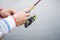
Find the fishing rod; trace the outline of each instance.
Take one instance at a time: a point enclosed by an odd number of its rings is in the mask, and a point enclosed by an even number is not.
[[[32,22],[34,22],[36,18],[36,15],[35,15],[31,17],[26,21],[25,26],[26,29],[30,24],[31,26]],[[26,13],[30,13],[34,8],[41,0],[38,0],[36,3],[27,9]]]
[[[30,24],[31,26],[32,22],[34,22],[36,18],[36,15],[35,15],[31,17],[26,21],[26,23],[24,24],[25,26],[26,29]],[[25,13],[30,13],[34,8],[41,0],[38,0],[35,4],[28,8]],[[3,17],[0,15],[0,16],[2,19]],[[12,15],[13,15],[13,14],[12,13]]]
[[[38,0],[36,3],[27,9],[26,13],[30,13],[34,8],[41,0]]]

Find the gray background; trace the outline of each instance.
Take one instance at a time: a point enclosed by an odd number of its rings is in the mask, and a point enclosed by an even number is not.
[[[32,22],[32,26],[31,24],[28,28],[24,28],[24,25],[23,25],[19,27],[14,29],[9,33],[7,35],[4,39],[5,40],[60,40],[60,0],[41,0],[41,1],[35,8],[31,13],[32,14],[38,15],[37,16],[37,18],[35,22],[33,24]],[[8,8],[12,8],[16,10],[17,12],[23,10],[27,9],[27,7],[28,7],[35,3],[37,1],[35,0],[0,0],[0,7],[5,9]]]

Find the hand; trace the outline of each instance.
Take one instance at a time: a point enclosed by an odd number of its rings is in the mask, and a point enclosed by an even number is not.
[[[23,12],[19,12],[13,15],[13,16],[16,20],[16,26],[18,26],[24,24],[26,21],[28,16],[30,16],[30,14],[28,13]]]
[[[12,15],[16,12],[12,9],[2,9],[1,11],[0,9],[0,14],[2,18],[9,17],[7,16]]]

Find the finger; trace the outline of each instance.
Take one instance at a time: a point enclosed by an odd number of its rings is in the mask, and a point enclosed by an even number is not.
[[[27,21],[27,19],[29,18],[25,17],[25,21]]]
[[[9,10],[8,8],[8,12],[10,12],[10,15],[13,15],[17,12],[15,10],[10,8]]]
[[[22,25],[27,21],[21,21],[23,22],[20,21],[16,23],[16,26]]]
[[[16,14],[12,11],[11,10],[10,15],[13,15]]]
[[[26,17],[29,17],[31,15],[28,13],[26,13]]]
[[[4,9],[0,8],[0,11]]]

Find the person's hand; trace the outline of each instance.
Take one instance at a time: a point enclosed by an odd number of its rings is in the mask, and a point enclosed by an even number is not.
[[[16,22],[16,26],[17,26],[21,25],[25,23],[29,15],[30,17],[30,14],[28,13],[23,12],[19,12],[13,15],[14,19],[15,17]]]
[[[9,17],[7,16],[12,15],[16,12],[12,9],[1,9],[0,11],[0,15],[2,18]]]

